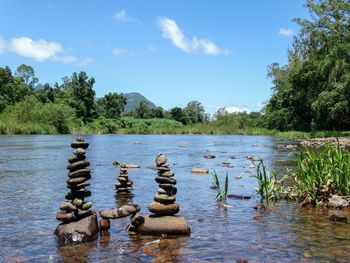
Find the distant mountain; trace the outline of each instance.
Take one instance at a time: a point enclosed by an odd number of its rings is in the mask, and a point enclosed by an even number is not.
[[[123,95],[127,98],[127,102],[124,108],[124,112],[129,112],[134,111],[141,101],[146,101],[151,109],[156,107],[156,105],[150,101],[138,92],[132,92],[130,93],[123,93]]]

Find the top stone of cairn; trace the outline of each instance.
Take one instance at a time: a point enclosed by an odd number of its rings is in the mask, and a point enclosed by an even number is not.
[[[167,163],[167,158],[164,154],[160,153],[159,153],[156,158],[155,161],[157,165],[158,166],[159,166],[163,165]]]
[[[86,149],[89,147],[89,143],[85,142],[85,141],[82,137],[78,137],[76,140],[71,143],[71,147],[75,149],[79,148]]]

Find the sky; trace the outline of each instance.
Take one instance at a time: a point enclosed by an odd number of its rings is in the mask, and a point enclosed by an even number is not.
[[[97,97],[101,97],[110,92],[126,93],[131,92],[139,92],[158,106],[168,109],[177,106],[183,107],[190,101],[195,100],[201,102],[208,112],[213,113],[220,107],[224,107],[229,111],[258,111],[271,95],[272,80],[267,77],[267,67],[275,61],[282,65],[287,63],[287,50],[292,47],[293,36],[297,35],[300,27],[291,20],[297,17],[305,18],[308,14],[303,0],[192,0],[112,1],[82,0],[40,1],[0,0],[0,67],[8,66],[14,71],[21,64],[32,65],[40,83],[61,83],[62,78],[76,72],[84,71],[96,80],[94,87]]]

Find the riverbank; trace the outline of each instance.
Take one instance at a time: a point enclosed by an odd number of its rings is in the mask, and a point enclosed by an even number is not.
[[[314,131],[310,132],[290,131],[280,132],[282,131],[268,129],[260,127],[245,126],[241,127],[238,125],[218,123],[214,121],[207,123],[199,123],[192,125],[184,125],[180,122],[164,118],[160,119],[138,119],[130,117],[124,117],[119,119],[107,119],[103,118],[95,119],[85,124],[80,121],[75,121],[70,125],[65,128],[63,133],[70,134],[200,134],[223,135],[269,135],[284,139],[303,139],[337,137],[350,137],[350,132],[334,131]],[[61,134],[61,129],[57,128],[54,124],[44,124],[32,122],[23,123],[4,120],[0,121],[0,134],[18,135],[25,134]],[[310,144],[322,145],[322,140],[314,139]],[[309,145],[306,141],[304,145]],[[345,145],[349,145],[348,141]]]

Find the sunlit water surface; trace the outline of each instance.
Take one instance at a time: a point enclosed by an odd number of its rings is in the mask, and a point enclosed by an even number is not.
[[[152,201],[158,187],[154,179],[156,172],[146,167],[154,165],[155,156],[160,152],[166,153],[177,180],[177,201],[180,205],[180,214],[186,217],[192,231],[191,236],[179,238],[162,240],[160,247],[152,248],[155,254],[151,256],[145,253],[146,244],[160,237],[130,237],[125,229],[130,218],[111,221],[110,238],[106,240],[99,239],[89,243],[71,246],[58,246],[54,230],[59,222],[54,218],[66,191],[67,159],[72,153],[70,142],[76,137],[71,135],[59,135],[57,136],[0,136],[0,262],[148,262],[234,262],[238,259],[244,258],[251,262],[348,262],[350,254],[350,228],[348,224],[331,222],[327,218],[329,213],[323,210],[299,208],[298,204],[291,202],[281,202],[271,205],[267,211],[258,211],[253,208],[259,203],[259,199],[255,194],[256,181],[252,176],[255,172],[246,156],[250,155],[259,156],[265,160],[270,169],[284,171],[293,157],[291,150],[279,149],[278,145],[286,145],[294,142],[278,141],[272,137],[262,136],[166,135],[95,135],[83,136],[91,144],[87,151],[87,159],[91,162],[92,176],[90,189],[92,193],[93,209],[98,210],[122,205],[124,201],[115,199],[114,184],[118,175],[118,169],[111,164],[115,160],[142,165],[140,169],[131,169],[128,174],[134,182],[134,197],[128,201],[142,205],[141,213],[149,213],[146,206]],[[190,174],[193,167],[207,168],[218,173],[222,182],[227,171],[229,175],[229,193],[251,195],[253,199],[245,200],[228,199],[229,209],[219,208],[215,200],[216,192],[210,188],[212,180],[210,175]],[[206,154],[213,154],[217,158],[208,160],[202,157]],[[231,162],[232,168],[223,167],[222,162]]]

